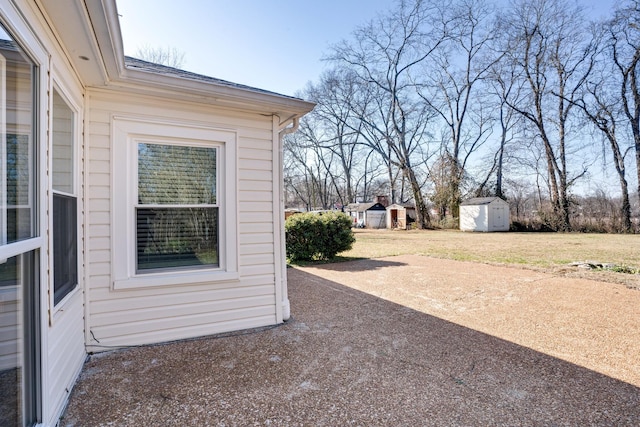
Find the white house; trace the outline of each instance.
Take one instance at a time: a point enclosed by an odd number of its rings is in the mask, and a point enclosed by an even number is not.
[[[115,0],[0,0],[0,393],[0,426],[55,425],[88,353],[125,346],[160,342],[279,323],[289,318],[284,247],[281,136],[296,129],[299,118],[314,107],[310,102],[124,57]]]
[[[480,231],[485,232],[508,231],[510,227],[510,212],[508,203],[502,199],[497,197],[485,197],[481,198],[474,198],[463,201],[460,205],[460,230],[465,231]]]
[[[380,229],[386,227],[386,208],[382,203],[376,202],[371,202],[367,203],[354,203],[350,204],[345,208],[345,212],[353,218],[353,221],[356,226],[364,228]]]

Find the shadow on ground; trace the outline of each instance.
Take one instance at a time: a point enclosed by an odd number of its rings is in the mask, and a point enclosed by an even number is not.
[[[256,330],[249,334],[220,338],[216,337],[157,346],[134,348],[91,357],[72,393],[71,400],[60,426],[148,426],[218,425],[335,426],[353,425],[436,426],[550,425],[640,426],[640,391],[637,387],[515,344],[446,321],[335,283],[297,269],[288,269],[293,319],[278,328]]]
[[[325,264],[314,264],[310,266],[320,270],[343,271],[356,272],[380,270],[381,269],[391,267],[402,267],[408,265],[403,262],[391,261],[380,259],[366,259],[349,260],[344,262],[336,262]]]

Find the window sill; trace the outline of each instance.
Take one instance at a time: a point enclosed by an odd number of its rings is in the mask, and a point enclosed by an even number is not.
[[[165,273],[151,274],[147,274],[113,281],[113,286],[114,290],[136,289],[158,287],[205,284],[216,282],[227,282],[239,280],[239,273],[215,270],[209,270],[207,271],[185,273],[173,273],[169,274]]]
[[[72,290],[59,302],[54,307],[52,311],[50,311],[50,316],[49,323],[52,327],[67,310],[70,306],[71,302],[75,300],[77,295],[81,295],[81,287],[77,283],[73,290]],[[50,302],[53,304],[53,301]]]

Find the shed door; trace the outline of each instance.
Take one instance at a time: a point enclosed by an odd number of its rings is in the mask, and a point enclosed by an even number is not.
[[[490,221],[490,230],[504,230],[508,228],[506,207],[502,206],[493,206],[492,209]]]

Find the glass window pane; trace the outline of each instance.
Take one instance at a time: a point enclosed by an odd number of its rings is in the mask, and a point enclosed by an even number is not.
[[[53,189],[59,191],[71,194],[74,193],[73,167],[74,115],[71,109],[54,88],[53,95],[53,131],[52,135],[53,143]]]
[[[58,304],[65,296],[75,288],[78,282],[77,271],[77,221],[76,198],[57,194],[53,195],[53,244],[54,272],[54,304]]]
[[[161,268],[190,267],[215,267],[219,266],[217,237],[218,209],[213,207],[204,208],[140,208],[136,209],[137,270],[153,270]]]
[[[34,404],[36,398],[37,384],[36,374],[39,354],[37,349],[38,305],[37,252],[33,251],[10,258],[0,264],[0,339],[0,426],[32,425],[38,416]]]
[[[35,162],[33,145],[34,128],[33,124],[34,110],[34,67],[14,41],[4,37],[0,42],[0,245],[36,236],[34,185],[35,187],[34,168]]]
[[[216,204],[216,148],[138,143],[138,203],[143,204],[170,204],[175,205]]]
[[[22,359],[22,351],[19,338],[22,327],[22,320],[20,313],[22,306],[22,293],[20,275],[20,257],[12,257],[0,265],[0,291],[4,297],[0,301],[0,330],[5,331],[0,337],[0,387],[2,394],[2,399],[0,399],[0,425],[17,425],[20,418],[20,394],[21,386],[20,382]]]
[[[7,168],[6,181],[5,217],[6,221],[6,242],[9,243],[33,237],[31,190],[31,176],[32,170],[31,165],[32,157],[28,135],[6,135],[6,164]]]

